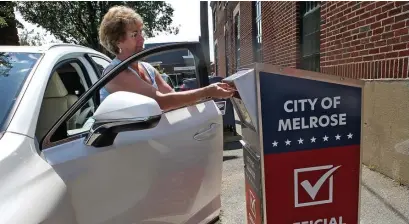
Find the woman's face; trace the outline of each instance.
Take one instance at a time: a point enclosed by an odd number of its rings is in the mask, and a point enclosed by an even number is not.
[[[135,53],[139,52],[143,50],[144,39],[143,34],[143,24],[136,22],[137,23],[132,23],[127,25],[126,30],[125,36],[124,36],[122,41],[119,43],[119,47],[124,51]]]

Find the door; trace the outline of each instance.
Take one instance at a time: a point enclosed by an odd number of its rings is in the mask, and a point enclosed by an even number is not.
[[[42,154],[64,181],[70,194],[72,206],[75,211],[78,223],[150,223],[205,223],[218,216],[221,204],[220,199],[222,166],[223,132],[222,116],[213,100],[163,113],[157,125],[153,128],[135,131],[119,132],[113,143],[103,147],[93,147],[83,143],[93,123],[92,115],[94,110],[90,110],[84,122],[74,130],[61,130],[67,127],[63,125],[93,100],[100,89],[131,62],[155,54],[160,55],[189,50],[195,57],[195,72],[201,86],[208,84],[208,72],[203,60],[203,55],[199,43],[179,43],[142,52],[129,58],[115,68],[95,84],[61,117],[47,134],[42,143]],[[55,137],[56,133],[66,133],[65,137]]]

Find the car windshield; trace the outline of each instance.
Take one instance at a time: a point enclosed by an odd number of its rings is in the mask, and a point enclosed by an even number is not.
[[[0,52],[0,107],[0,133],[4,127],[4,126],[9,114],[12,109],[15,102],[26,79],[28,75],[39,58],[40,58],[41,54],[37,53],[8,52],[7,52]]]

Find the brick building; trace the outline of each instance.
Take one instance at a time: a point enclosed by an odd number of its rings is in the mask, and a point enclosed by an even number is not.
[[[381,2],[358,1],[329,2],[265,1],[247,1],[243,2],[223,1],[213,1],[211,4],[213,16],[213,24],[216,73],[220,76],[225,76],[234,73],[237,68],[243,67],[254,62],[260,62],[292,67],[342,76],[365,79],[396,78],[408,78],[409,42],[409,1]]]

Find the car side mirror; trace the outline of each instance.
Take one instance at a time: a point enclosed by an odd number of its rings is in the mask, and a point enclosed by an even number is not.
[[[102,147],[112,145],[118,133],[127,131],[131,131],[149,129],[154,127],[159,123],[162,113],[163,113],[157,102],[151,98],[140,94],[120,91],[108,95],[95,112],[93,117],[94,122],[89,132],[84,141],[87,146]]]

